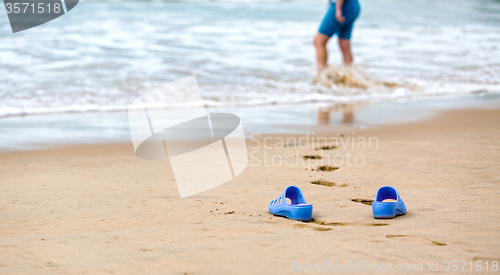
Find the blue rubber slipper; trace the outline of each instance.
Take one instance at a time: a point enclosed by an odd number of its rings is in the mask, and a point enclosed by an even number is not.
[[[283,216],[290,219],[302,221],[310,221],[312,218],[312,214],[313,208],[312,204],[308,204],[305,200],[301,190],[295,186],[289,186],[278,198],[270,202],[269,207],[268,205],[269,212],[277,216]],[[287,197],[290,201],[290,204],[286,201]]]
[[[372,204],[372,209],[374,217],[378,219],[388,219],[393,218],[397,216],[406,214],[406,207],[395,188],[389,186],[385,186],[380,188],[377,192],[376,199]]]

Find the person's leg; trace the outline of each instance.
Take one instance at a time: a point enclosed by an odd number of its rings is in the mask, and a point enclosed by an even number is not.
[[[314,44],[316,48],[317,55],[317,59],[318,73],[322,70],[327,66],[328,53],[326,47],[328,40],[337,32],[340,27],[340,23],[336,20],[335,15],[335,5],[331,5],[324,18],[319,28],[318,33],[314,39]]]
[[[349,1],[343,8],[343,14],[346,19],[344,23],[340,28],[338,32],[339,41],[338,41],[340,49],[342,53],[343,59],[344,64],[348,65],[353,63],[353,58],[351,50],[351,45],[350,41],[353,29],[354,23],[359,15],[360,11],[360,7],[358,1]]]
[[[352,64],[353,60],[351,49],[350,41],[349,39],[345,39],[339,38],[339,39],[338,43],[342,53],[344,65],[348,65]]]
[[[314,44],[316,48],[317,57],[317,61],[318,73],[322,71],[327,65],[328,53],[326,48],[327,42],[331,38],[323,34],[319,33],[318,33],[314,39]]]

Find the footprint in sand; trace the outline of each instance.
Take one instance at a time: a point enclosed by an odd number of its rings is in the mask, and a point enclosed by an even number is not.
[[[311,184],[320,185],[326,186],[329,187],[337,186],[338,185],[336,183],[327,181],[325,180],[319,179],[321,180],[318,180],[310,182]],[[343,184],[338,186],[339,187],[345,187],[349,186],[345,183]]]
[[[283,146],[283,147],[287,148],[300,147],[301,147],[305,144],[299,143],[288,143]]]
[[[331,187],[332,187],[336,185],[334,182],[330,182],[325,180],[320,179],[320,180],[310,182],[313,184],[320,185]]]
[[[307,156],[303,156],[304,161],[305,160],[310,159],[322,159],[322,156],[316,155],[305,155]]]
[[[436,246],[446,246],[447,244],[439,242],[434,241],[423,237],[408,235],[386,235],[386,238],[403,238],[408,239],[421,240],[425,241],[425,243]]]
[[[310,228],[317,231],[327,231],[332,230],[331,228],[321,227],[316,227],[310,226],[306,224],[295,224],[295,227],[302,228]]]
[[[387,226],[391,224],[385,223],[355,223],[357,222],[352,223],[340,222],[328,222],[324,221],[316,220],[313,219],[312,222],[321,226],[311,226],[310,224],[304,223],[299,223],[294,225],[295,227],[300,228],[310,228],[317,231],[327,231],[334,230],[329,226]]]
[[[492,262],[495,261],[500,262],[500,258],[496,258],[480,257],[474,257],[472,261],[488,261]]]
[[[388,223],[359,223],[355,222],[351,223],[341,222],[329,222],[318,220],[314,220],[313,222],[319,225],[326,226],[386,226],[391,225]]]
[[[373,200],[371,199],[367,199],[358,198],[354,199],[351,199],[351,201],[355,202],[360,203],[371,206],[373,202]]]
[[[334,171],[338,169],[339,169],[339,167],[329,166],[319,166],[317,169],[318,172],[319,170],[322,171],[329,172]]]
[[[333,150],[339,148],[336,146],[332,146],[328,145],[326,146],[322,146],[315,149],[316,150]]]

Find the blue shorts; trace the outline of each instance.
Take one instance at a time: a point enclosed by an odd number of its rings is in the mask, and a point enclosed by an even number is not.
[[[358,0],[345,0],[342,9],[343,16],[345,17],[345,22],[341,23],[336,20],[336,3],[332,3],[319,28],[319,33],[331,37],[336,33],[340,39],[350,40],[354,22],[356,20],[360,12],[360,6]]]

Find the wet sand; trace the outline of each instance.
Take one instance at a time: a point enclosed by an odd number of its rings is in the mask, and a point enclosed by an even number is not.
[[[321,144],[278,148],[279,137],[293,137],[274,135],[265,144],[272,149],[255,148],[266,136],[260,136],[259,141],[248,140],[250,164],[239,177],[219,187],[191,197],[180,199],[170,165],[164,161],[146,161],[136,157],[131,144],[114,144],[75,146],[47,150],[1,153],[0,158],[0,274],[105,273],[182,274],[283,274],[301,268],[328,268],[360,261],[374,265],[420,265],[427,272],[429,263],[439,263],[439,270],[444,271],[446,261],[484,261],[500,261],[500,173],[498,169],[500,162],[500,110],[458,110],[442,112],[437,116],[421,122],[355,130],[353,135],[344,128],[326,127],[315,129],[315,137],[340,138],[356,137],[354,149],[350,144],[330,150],[316,150]],[[296,185],[303,190],[306,200],[314,205],[313,222],[304,223],[273,216],[267,212],[267,204],[282,193],[288,185]],[[385,185],[395,186],[409,209],[407,215],[388,220],[376,220],[372,218],[370,204],[378,187]],[[360,137],[377,139],[379,147],[361,148]],[[345,157],[351,155],[351,165],[327,162],[335,156]],[[275,161],[286,160],[292,165],[264,165],[265,158],[269,164],[273,157]],[[353,158],[359,155],[363,156],[365,165],[355,165]],[[341,168],[322,171],[317,168],[326,165]],[[309,155],[321,155],[322,159],[303,159]],[[310,184],[320,180],[336,184]],[[358,272],[365,273],[367,267],[359,267]]]

